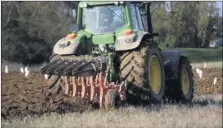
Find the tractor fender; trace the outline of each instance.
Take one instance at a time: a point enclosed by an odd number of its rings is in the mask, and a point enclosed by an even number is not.
[[[149,38],[150,34],[147,32],[141,31],[137,31],[131,35],[118,37],[117,38],[115,42],[115,51],[120,51],[131,50],[137,48],[140,44],[143,38],[148,36]],[[127,40],[134,40],[129,42],[130,41]]]
[[[72,39],[70,40],[65,37],[61,39],[54,45],[53,52],[55,54],[62,55],[81,54],[80,52],[84,52],[86,50],[79,50],[83,47],[85,40],[84,42],[85,37],[84,35],[78,34],[76,38],[75,36],[75,39]]]
[[[180,60],[181,54],[182,56],[182,51],[178,50],[165,50],[161,52],[161,53],[163,59],[164,65],[165,75],[166,79],[177,79],[178,77],[178,72]]]

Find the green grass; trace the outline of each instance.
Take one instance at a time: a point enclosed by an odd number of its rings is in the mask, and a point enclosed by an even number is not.
[[[222,61],[212,61],[210,62],[206,62],[206,68],[222,68],[223,66],[223,65]],[[204,63],[202,62],[195,62],[191,63],[192,65],[193,66],[197,68],[204,68]]]
[[[213,48],[175,48],[181,50],[182,50],[184,55],[187,56],[192,63],[199,62],[220,62],[218,61],[222,62],[222,48],[215,48],[217,49]]]

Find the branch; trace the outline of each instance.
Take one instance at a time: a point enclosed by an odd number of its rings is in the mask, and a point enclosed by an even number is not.
[[[30,34],[31,29],[30,28],[31,24],[33,20],[33,19],[40,8],[41,6],[40,2],[39,5],[33,12],[30,18],[29,23],[29,29],[28,33]]]
[[[6,28],[10,21],[11,21],[11,17],[12,11],[14,7],[13,5],[12,5],[7,16],[6,24],[5,24],[3,28]]]

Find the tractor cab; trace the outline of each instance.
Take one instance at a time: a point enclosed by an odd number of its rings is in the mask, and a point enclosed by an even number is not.
[[[142,16],[141,14],[142,10],[140,10],[140,4],[138,4],[127,2],[102,2],[98,3],[92,2],[80,2],[78,8],[78,12],[77,19],[78,17],[77,23],[79,28],[84,30],[93,34],[100,34],[115,33],[119,33],[126,29],[140,30],[143,31],[145,30],[145,23],[143,23]]]
[[[78,8],[77,20],[78,28],[84,30],[93,34],[98,34],[115,33],[119,33],[126,29],[139,30],[143,31],[147,31],[152,34],[152,29],[150,13],[150,4],[149,2],[145,3],[141,2],[80,2]]]
[[[73,42],[78,44],[79,49],[85,47],[86,51],[79,51],[75,49],[75,51],[67,52],[62,52],[68,54],[77,54],[75,55],[84,54],[88,54],[91,52],[98,53],[100,50],[100,54],[102,53],[102,49],[108,49],[104,47],[109,47],[115,51],[130,50],[136,48],[140,43],[143,37],[147,36],[148,37],[153,37],[154,35],[151,23],[150,12],[149,8],[151,3],[133,2],[80,2],[78,6],[77,13],[77,25],[76,25],[78,29],[74,32],[77,40]],[[55,49],[56,54],[60,54],[57,45]],[[64,49],[64,51],[70,51],[68,50]],[[101,47],[101,49],[97,48]],[[83,43],[76,43],[81,42]]]

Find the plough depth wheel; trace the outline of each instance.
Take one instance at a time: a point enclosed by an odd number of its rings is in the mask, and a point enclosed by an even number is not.
[[[118,91],[114,89],[110,89],[110,91],[109,89],[105,96],[105,103],[104,103],[106,111],[107,110],[117,108],[121,105],[121,99],[120,95]]]

